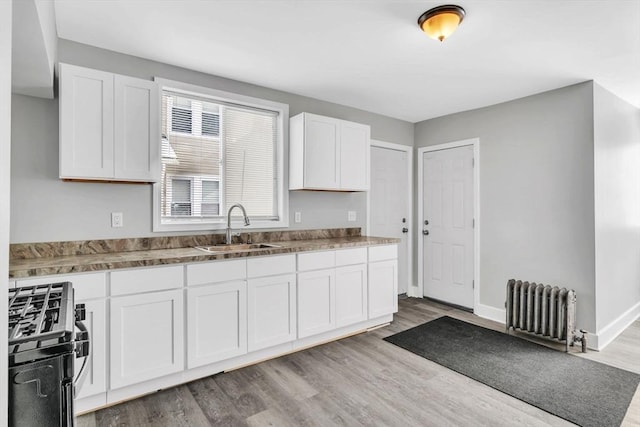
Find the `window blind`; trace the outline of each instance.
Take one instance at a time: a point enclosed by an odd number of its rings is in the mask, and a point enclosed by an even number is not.
[[[220,221],[226,218],[227,208],[236,203],[240,203],[245,207],[249,217],[267,219],[278,219],[277,164],[277,126],[278,112],[260,109],[251,106],[221,102],[213,99],[164,90],[162,97],[162,148],[161,215],[162,223]]]

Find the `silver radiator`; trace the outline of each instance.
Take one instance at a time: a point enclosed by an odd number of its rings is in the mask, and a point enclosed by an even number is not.
[[[507,284],[506,315],[506,329],[508,334],[511,328],[566,342],[566,351],[569,352],[569,346],[574,344],[575,338],[575,318],[576,296],[575,291],[546,285],[511,279]]]

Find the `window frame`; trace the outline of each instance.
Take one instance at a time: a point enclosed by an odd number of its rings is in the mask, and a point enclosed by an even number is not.
[[[205,205],[214,204],[218,204],[218,215],[215,216],[220,216],[223,207],[225,207],[223,201],[223,196],[224,192],[221,183],[222,181],[220,177],[200,176],[198,178],[199,184],[201,191],[201,197],[199,201],[197,201],[202,216],[203,206]],[[217,183],[218,189],[218,198],[217,203],[204,202],[204,186],[205,182]]]
[[[194,210],[194,183],[195,177],[190,176],[178,175],[167,175],[167,178],[171,180],[171,184],[172,188],[171,194],[173,195],[173,187],[175,181],[184,181],[189,182],[189,198],[188,202],[180,201],[176,203],[189,203],[190,215],[184,217],[190,217]],[[174,200],[173,198],[165,200],[168,210],[173,212],[173,208]],[[174,215],[177,217],[180,215]]]
[[[177,174],[167,174],[166,179],[171,180],[173,187],[173,181],[187,181],[190,183],[189,202],[176,202],[179,203],[188,203],[190,206],[191,212],[195,215],[201,214],[203,202],[202,197],[201,197],[199,201],[196,197],[198,193],[202,196],[202,188],[204,182],[217,182],[219,187],[218,201],[219,209],[225,206],[222,199],[223,193],[221,190],[221,177],[213,175],[199,175]],[[170,197],[165,200],[165,208],[170,211],[174,202]],[[176,218],[182,218],[182,216],[176,215]],[[191,216],[184,216],[184,218],[191,218]]]
[[[216,113],[205,111],[203,107],[197,109],[193,108],[193,102],[189,108],[173,104],[172,100],[169,100],[170,104],[167,109],[170,113],[167,119],[167,133],[173,135],[202,138],[209,140],[219,140],[221,136],[220,128],[221,124],[221,117],[220,112]],[[190,132],[185,132],[173,129],[173,115],[174,117],[173,109],[179,109],[191,112],[190,122],[191,120]],[[218,117],[218,135],[211,135],[203,133],[202,130],[204,126],[204,113],[216,116]],[[200,123],[199,127],[200,131],[198,134],[196,123],[198,120]],[[165,86],[161,86],[159,88],[161,92]]]
[[[287,156],[289,135],[289,105],[277,102],[186,83],[155,77],[154,81],[158,84],[160,90],[168,90],[188,96],[195,96],[203,98],[211,98],[212,102],[225,102],[253,108],[270,110],[278,113],[276,120],[277,131],[276,150],[277,204],[277,219],[249,216],[251,220],[250,226],[241,226],[245,229],[285,228],[289,226],[288,157]],[[221,218],[201,218],[185,217],[184,222],[179,219],[173,220],[169,223],[162,223],[161,207],[162,199],[162,182],[155,182],[153,186],[152,202],[153,206],[153,232],[217,230],[226,229],[226,212],[221,212]],[[207,138],[218,139],[221,137],[213,137],[203,136]],[[221,199],[224,190],[221,185]],[[238,221],[234,221],[235,225],[239,226]],[[161,161],[158,168],[162,167]],[[180,177],[175,175],[171,177]]]

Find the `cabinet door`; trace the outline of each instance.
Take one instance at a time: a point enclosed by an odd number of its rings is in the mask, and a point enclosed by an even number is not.
[[[299,273],[297,278],[298,284],[297,292],[298,302],[298,338],[307,337],[319,333],[334,329],[336,324],[335,309],[335,269],[327,269],[309,272]]]
[[[247,353],[247,294],[245,281],[236,281],[221,284],[209,285],[188,290],[187,315],[187,359],[189,368],[200,366]]]
[[[310,114],[305,114],[304,131],[304,188],[331,189],[339,189],[339,181],[340,183],[339,155],[338,150],[340,142],[340,121],[336,119]]]
[[[110,377],[111,390],[181,371],[184,367],[183,328],[183,291],[178,289],[166,291],[117,297],[111,298],[110,322],[111,326],[110,357],[111,366]]]
[[[343,121],[340,123],[341,128],[339,160],[340,174],[340,188],[343,190],[357,190],[364,191],[368,190],[369,160],[370,130],[369,126],[351,122]]]
[[[295,273],[273,277],[252,279],[248,280],[248,350],[253,351],[288,342],[296,339],[296,278]]]
[[[114,176],[114,145],[113,74],[60,63],[59,114],[60,125],[59,146],[60,178],[107,178]]]
[[[124,76],[116,75],[114,80],[115,88],[114,100],[115,140],[114,150],[115,164],[115,178],[126,180],[157,181],[160,174],[160,142],[159,129],[160,106],[158,85],[153,82]]]
[[[370,263],[368,272],[369,286],[368,290],[369,304],[369,319],[397,312],[397,283],[398,279],[397,260],[387,260],[389,261],[376,262]]]
[[[81,374],[84,379],[79,388],[76,386],[76,398],[79,399],[97,394],[106,392],[106,302],[103,298],[99,300],[81,301],[79,303],[85,304],[86,317],[83,322],[89,332],[90,346],[89,357],[75,360],[75,369],[77,374],[84,363],[84,372]]]
[[[367,308],[367,289],[368,285],[367,278],[367,264],[356,265],[336,268],[336,322],[338,327],[344,326],[366,320],[368,315]]]

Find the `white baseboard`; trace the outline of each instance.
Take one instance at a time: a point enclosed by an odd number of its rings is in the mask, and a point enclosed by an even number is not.
[[[407,296],[410,297],[421,298],[424,296],[420,295],[419,289],[417,285],[414,286],[409,286],[407,292]]]
[[[609,344],[630,325],[635,321],[640,318],[640,301],[608,325],[600,329],[597,334],[591,333],[587,335],[589,349],[601,351]],[[480,317],[495,321],[504,324],[505,322],[506,310],[482,304],[478,304],[474,309],[474,313]]]
[[[495,321],[503,324],[505,323],[506,311],[504,308],[498,308],[482,304],[478,304],[474,309],[474,313],[480,317]]]
[[[595,341],[593,347],[598,350],[602,350],[616,338],[621,333],[629,326],[640,317],[640,302],[639,302],[633,306],[607,325],[599,330],[595,336]],[[589,342],[589,346],[591,349],[592,345]],[[591,339],[592,335],[591,333],[589,337]]]

